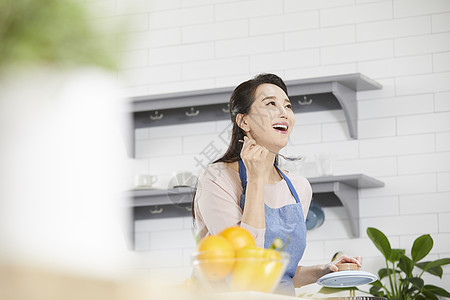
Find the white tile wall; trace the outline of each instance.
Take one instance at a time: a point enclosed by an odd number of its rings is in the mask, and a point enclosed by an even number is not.
[[[86,2],[97,15],[93,22],[105,25],[124,16],[134,20],[127,30],[129,39],[122,47],[124,57],[120,76],[125,79],[124,90],[129,96],[165,93],[236,85],[259,72],[275,72],[287,79],[292,79],[360,72],[383,84],[383,89],[358,93],[358,140],[350,139],[342,111],[298,114],[294,132],[286,152],[297,152],[306,155],[306,176],[314,175],[314,154],[331,148],[336,158],[334,169],[337,174],[362,173],[376,177],[386,183],[384,188],[360,190],[360,238],[351,239],[348,219],[343,208],[326,208],[326,220],[323,226],[308,233],[308,244],[302,264],[324,263],[339,249],[353,255],[362,255],[367,269],[375,272],[384,263],[365,233],[368,226],[378,227],[387,234],[393,246],[410,248],[412,242],[419,234],[430,233],[436,242],[432,253],[434,258],[450,257],[450,45],[450,1],[446,0],[310,0],[244,1],[224,0],[128,1],[127,0]],[[201,168],[194,160],[210,141],[223,150],[226,145],[219,136],[228,123],[222,121],[202,124],[170,126],[136,131],[137,158],[133,164],[135,172],[149,172],[159,175],[158,185],[164,188],[174,172],[183,169],[198,172]],[[195,245],[191,231],[191,218],[136,221],[136,247],[144,261],[139,267],[146,270],[181,274],[178,279],[189,276],[189,256]],[[446,267],[443,281],[429,278],[432,283],[450,289],[450,268]]]

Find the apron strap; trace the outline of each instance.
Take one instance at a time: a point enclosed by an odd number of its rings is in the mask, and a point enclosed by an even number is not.
[[[241,182],[243,189],[243,195],[245,195],[247,183],[246,169],[244,164],[242,160],[238,160],[239,168],[239,174]],[[292,183],[289,179],[279,168],[275,163],[274,165],[278,171],[279,171],[283,178],[286,182],[289,188],[291,193],[295,199],[296,203],[300,203],[299,197]]]

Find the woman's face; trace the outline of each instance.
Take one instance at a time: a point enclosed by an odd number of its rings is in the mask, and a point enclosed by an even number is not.
[[[295,123],[295,117],[291,107],[290,100],[284,91],[279,87],[273,84],[263,84],[257,87],[254,97],[254,101],[250,109],[249,113],[242,117],[241,128],[246,132],[247,136],[254,139],[258,144],[263,146],[270,150],[277,152],[287,145],[289,137]]]

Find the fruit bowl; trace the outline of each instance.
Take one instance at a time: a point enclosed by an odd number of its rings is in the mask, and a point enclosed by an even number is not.
[[[192,254],[193,275],[200,283],[202,289],[208,292],[218,293],[250,291],[270,293],[274,291],[286,269],[289,261],[289,254],[285,252],[280,252],[276,250],[259,248],[255,248],[242,249],[235,252],[217,251],[210,251],[196,252]]]

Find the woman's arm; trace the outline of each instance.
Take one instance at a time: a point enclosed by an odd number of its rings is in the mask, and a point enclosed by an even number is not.
[[[338,271],[337,264],[342,263],[356,263],[360,269],[361,265],[361,257],[357,257],[355,258],[342,255],[335,260],[329,263],[324,265],[306,266],[298,266],[296,273],[293,279],[294,286],[297,288],[306,285],[314,283],[321,277],[329,273],[333,272]]]

